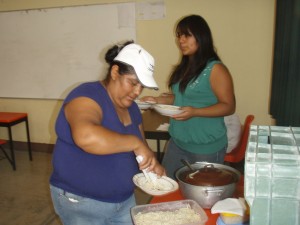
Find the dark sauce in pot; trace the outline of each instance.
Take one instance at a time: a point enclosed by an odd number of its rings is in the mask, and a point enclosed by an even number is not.
[[[234,183],[238,181],[238,176],[233,172],[229,170],[225,169],[221,169],[213,167],[206,167],[193,171],[184,171],[180,174],[179,175],[179,179],[184,182],[190,184],[198,186],[223,186],[229,184]]]

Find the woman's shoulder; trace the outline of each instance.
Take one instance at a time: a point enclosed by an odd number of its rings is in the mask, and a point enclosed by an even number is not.
[[[77,88],[81,89],[88,88],[93,88],[93,87],[97,88],[102,87],[101,83],[98,81],[92,81],[88,82],[82,83],[77,86]]]
[[[227,73],[229,72],[227,67],[220,61],[213,61],[216,62],[211,65],[212,72],[215,72],[219,73],[221,72],[225,73],[223,72]]]
[[[220,60],[215,59],[211,59],[210,61],[209,59],[206,66],[208,67],[212,67],[211,68],[215,66],[224,66],[223,62]]]
[[[79,97],[88,97],[97,96],[98,91],[101,91],[102,87],[101,89],[102,85],[98,82],[86,82],[80,84],[71,91],[66,98],[66,101],[70,101],[72,99]]]
[[[82,93],[94,91],[95,89],[100,90],[102,89],[102,86],[99,81],[94,81],[90,82],[87,82],[79,84],[78,86],[73,89],[71,93],[74,92],[84,92]]]
[[[203,71],[204,74],[207,74],[208,71],[210,75],[211,74],[218,72],[217,73],[227,70],[225,65],[219,60],[212,60],[208,61],[206,66],[204,70]]]

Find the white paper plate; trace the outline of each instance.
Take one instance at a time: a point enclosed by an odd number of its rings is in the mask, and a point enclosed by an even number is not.
[[[178,188],[178,183],[172,179],[168,177],[164,176],[157,178],[156,182],[163,187],[163,190],[159,190],[154,188],[146,179],[143,173],[138,173],[140,174],[136,174],[133,178],[133,181],[135,184],[137,186],[142,190],[148,194],[150,195],[157,196],[163,195],[176,191]]]
[[[153,104],[154,106],[155,102],[146,101],[144,102],[139,100],[135,100],[135,101],[137,104],[139,108],[140,109],[144,110],[149,108],[152,107]]]
[[[166,116],[172,116],[183,112],[183,110],[181,110],[179,106],[169,105],[160,104],[156,104],[155,106],[154,104],[154,109],[159,113]]]

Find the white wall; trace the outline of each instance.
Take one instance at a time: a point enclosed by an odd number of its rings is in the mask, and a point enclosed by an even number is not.
[[[272,63],[273,45],[275,0],[185,0],[165,0],[166,12],[166,17],[159,20],[137,21],[137,41],[153,54],[156,61],[155,76],[161,88],[158,92],[145,90],[143,94],[157,94],[167,91],[166,83],[172,67],[179,60],[179,53],[176,47],[173,31],[175,23],[183,16],[194,13],[202,15],[210,25],[218,52],[231,72],[234,80],[237,103],[237,112],[243,122],[247,114],[255,114],[254,124],[265,125],[271,125],[272,121],[268,112]],[[30,128],[32,141],[40,143],[55,143],[54,123],[61,101],[49,100],[17,99],[0,98],[0,111],[24,111],[29,113]],[[1,0],[0,5],[0,11],[34,8],[65,6],[79,4],[91,4],[121,2],[125,1],[91,0]],[[26,140],[21,124],[14,129],[16,140]],[[1,127],[0,137],[6,137],[6,131]]]

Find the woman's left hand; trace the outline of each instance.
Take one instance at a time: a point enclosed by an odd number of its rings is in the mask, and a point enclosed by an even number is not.
[[[190,106],[187,106],[179,108],[184,111],[183,112],[179,114],[171,116],[171,118],[175,119],[176,120],[180,120],[182,121],[187,120],[195,116],[195,108]]]

